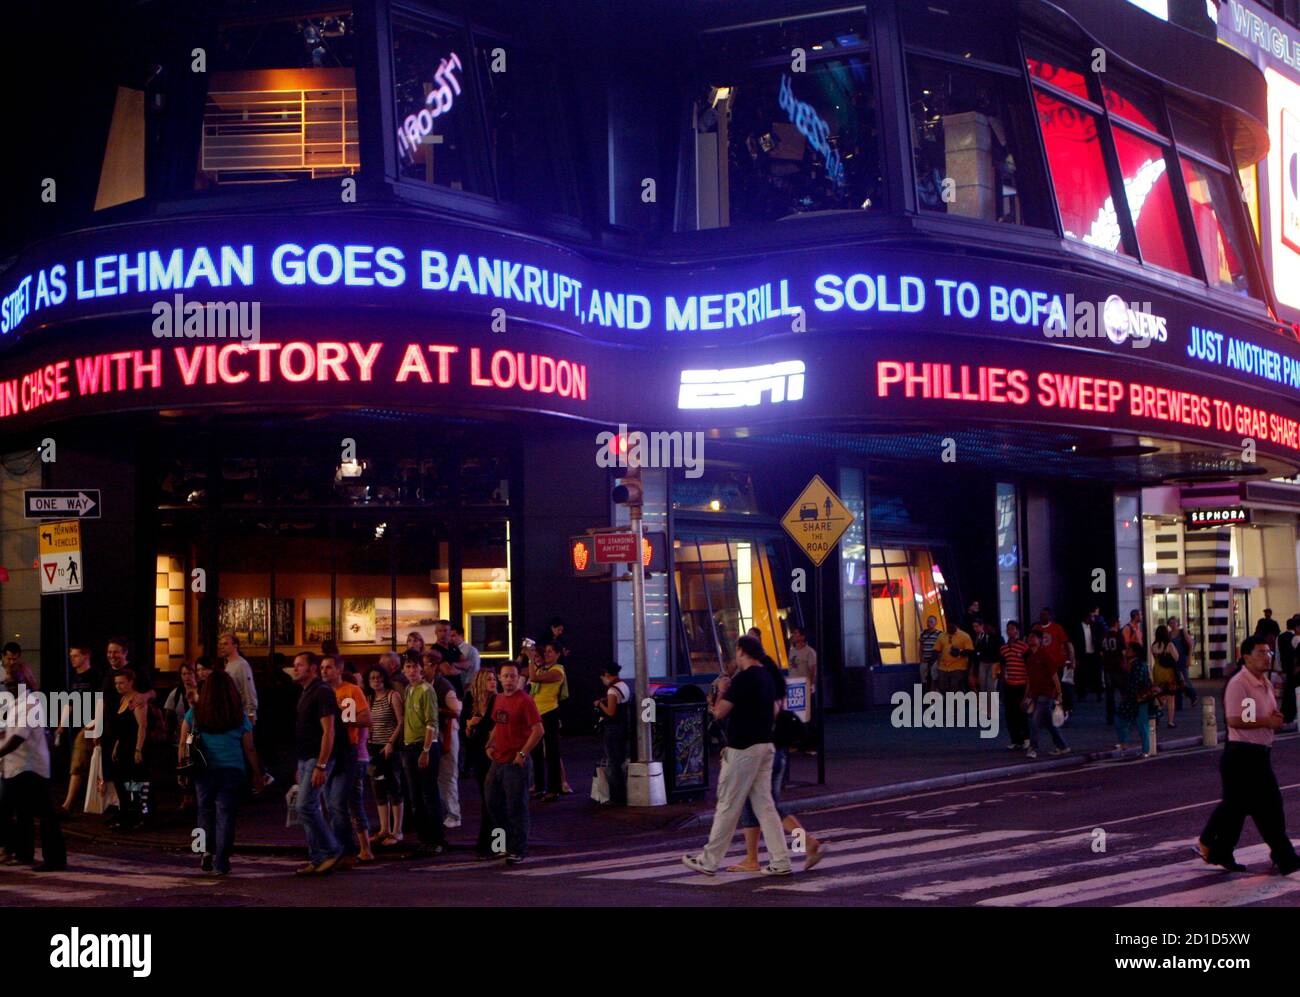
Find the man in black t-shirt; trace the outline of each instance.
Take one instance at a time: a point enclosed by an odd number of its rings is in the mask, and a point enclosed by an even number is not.
[[[761,662],[764,655],[761,645],[751,637],[742,637],[737,642],[736,660],[738,671],[732,680],[719,680],[719,698],[713,707],[714,718],[728,721],[728,746],[722,751],[722,766],[717,789],[717,806],[708,843],[699,855],[684,855],[682,861],[688,868],[713,876],[724,858],[738,824],[745,801],[749,801],[759,821],[771,861],[763,872],[770,875],[789,875],[792,871],[781,822],[772,798],[771,781],[774,755],[773,730],[777,700],[775,683]]]
[[[334,691],[320,679],[318,657],[309,651],[295,656],[293,666],[294,680],[302,689],[297,706],[295,730],[295,756],[297,760],[297,813],[307,839],[309,863],[296,871],[299,875],[328,873],[342,856],[343,849],[325,819],[321,807],[322,792],[330,774],[346,750],[347,737]]]

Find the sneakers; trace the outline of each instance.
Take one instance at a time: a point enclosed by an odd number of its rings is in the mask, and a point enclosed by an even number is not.
[[[525,861],[525,856],[517,854],[507,854],[506,859],[506,864],[513,866],[521,864]]]
[[[448,829],[457,829],[462,826],[462,822],[460,819],[454,818],[450,816],[444,819],[444,827]]]
[[[791,866],[777,867],[770,864],[763,867],[762,874],[768,876],[789,876],[793,874]]]
[[[1006,746],[1007,750],[1011,750],[1020,751],[1024,750],[1024,746],[1020,743],[1016,742],[1012,742]]]
[[[1025,749],[1025,757],[1031,759],[1035,759],[1038,757],[1038,753],[1034,748],[1030,747],[1030,748]]]
[[[706,866],[700,857],[692,855],[684,855],[681,860],[684,865],[691,870],[711,877],[715,875],[715,871]]]
[[[1050,753],[1053,756],[1061,756],[1070,753],[1071,748],[1067,746],[1065,747],[1053,749]]]

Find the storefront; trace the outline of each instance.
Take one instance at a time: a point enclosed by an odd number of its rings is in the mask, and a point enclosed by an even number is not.
[[[85,525],[86,591],[67,600],[69,633],[96,643],[126,630],[166,673],[234,629],[257,667],[333,636],[362,664],[445,616],[495,661],[562,615],[584,668],[572,700],[587,703],[604,660],[633,661],[627,570],[594,579],[573,565],[570,538],[623,520],[601,436],[656,433],[645,481],[647,530],[663,535],[664,561],[646,586],[651,676],[707,681],[752,626],[782,663],[791,626],[807,627],[827,666],[829,702],[851,708],[913,681],[925,620],[1020,619],[1047,604],[1068,621],[1100,601],[1111,615],[1142,604],[1142,489],[1171,482],[1292,475],[1300,464],[1300,348],[1284,334],[1233,177],[1267,150],[1263,77],[1241,57],[1115,0],[1005,3],[998,23],[906,2],[792,13],[755,2],[727,20],[695,11],[667,25],[494,2],[465,18],[423,4],[374,2],[304,17],[212,19],[207,73],[118,90],[95,205],[82,224],[31,239],[0,278],[0,429],[10,469],[0,533],[13,537],[0,612],[54,674],[62,658],[63,604],[38,598],[34,526],[13,517],[7,496],[31,486],[102,488],[103,519]],[[819,575],[785,537],[779,520],[814,473],[855,512],[855,524]],[[626,59],[576,59],[606,32],[633,45]],[[666,87],[663,52],[698,53]],[[1147,60],[1194,45],[1197,60]],[[1101,44],[1112,62],[1103,74],[1087,57]]]

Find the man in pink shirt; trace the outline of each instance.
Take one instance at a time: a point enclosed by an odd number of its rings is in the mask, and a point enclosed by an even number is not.
[[[1268,676],[1272,654],[1264,637],[1252,636],[1242,642],[1243,667],[1229,680],[1223,699],[1228,729],[1227,740],[1221,762],[1223,800],[1214,810],[1194,847],[1204,861],[1232,871],[1246,871],[1233,856],[1247,816],[1252,816],[1279,872],[1286,876],[1300,868],[1300,861],[1286,832],[1282,796],[1269,758],[1275,731],[1284,724]]]

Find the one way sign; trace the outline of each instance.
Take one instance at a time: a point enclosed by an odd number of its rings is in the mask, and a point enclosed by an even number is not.
[[[96,489],[67,489],[65,490],[28,490],[24,491],[25,505],[25,519],[66,519],[72,517],[83,519],[100,519],[100,491]]]

